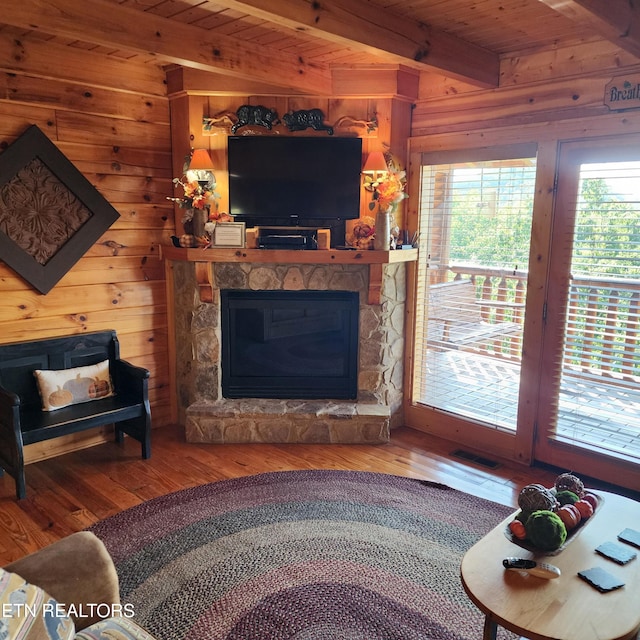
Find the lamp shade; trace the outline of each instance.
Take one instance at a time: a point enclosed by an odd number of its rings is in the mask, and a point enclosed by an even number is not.
[[[374,151],[368,154],[365,164],[362,170],[363,173],[379,173],[388,172],[388,166],[383,153],[380,151]]]
[[[189,165],[189,170],[213,171],[214,169],[213,163],[207,149],[195,149],[191,157]]]

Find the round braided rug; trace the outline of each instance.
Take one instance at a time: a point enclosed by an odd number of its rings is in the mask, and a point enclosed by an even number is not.
[[[484,618],[464,593],[458,573],[463,553],[513,510],[435,483],[370,472],[317,470],[268,473],[212,483],[154,499],[97,523],[91,528],[105,543],[114,560],[120,580],[122,602],[134,605],[136,621],[160,640],[200,639],[305,640],[481,639]]]

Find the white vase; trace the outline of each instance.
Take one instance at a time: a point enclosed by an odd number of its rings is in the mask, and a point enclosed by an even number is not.
[[[379,208],[376,215],[375,224],[374,249],[377,250],[386,251],[390,250],[391,238],[391,214],[389,210],[383,210]]]

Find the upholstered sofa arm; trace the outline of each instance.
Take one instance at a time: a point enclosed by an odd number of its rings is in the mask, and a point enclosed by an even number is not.
[[[155,640],[153,636],[149,634],[140,627],[134,622],[126,618],[120,617],[103,620],[94,624],[75,635],[74,640]]]
[[[84,531],[73,534],[4,567],[5,570],[18,574],[26,581],[43,589],[61,605],[75,605],[75,610],[83,616],[71,616],[78,631],[101,619],[98,613],[100,604],[112,605],[119,604],[119,582],[113,562],[104,545],[93,533]]]

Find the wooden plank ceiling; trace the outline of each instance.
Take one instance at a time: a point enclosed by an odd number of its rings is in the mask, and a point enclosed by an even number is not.
[[[34,34],[73,47],[95,50],[107,55],[138,59],[159,65],[176,64],[274,86],[306,94],[331,94],[331,68],[361,65],[400,64],[410,68],[463,81],[479,87],[498,87],[500,59],[605,38],[635,56],[640,56],[639,10],[626,0],[215,0],[4,0],[1,20],[4,35]]]

